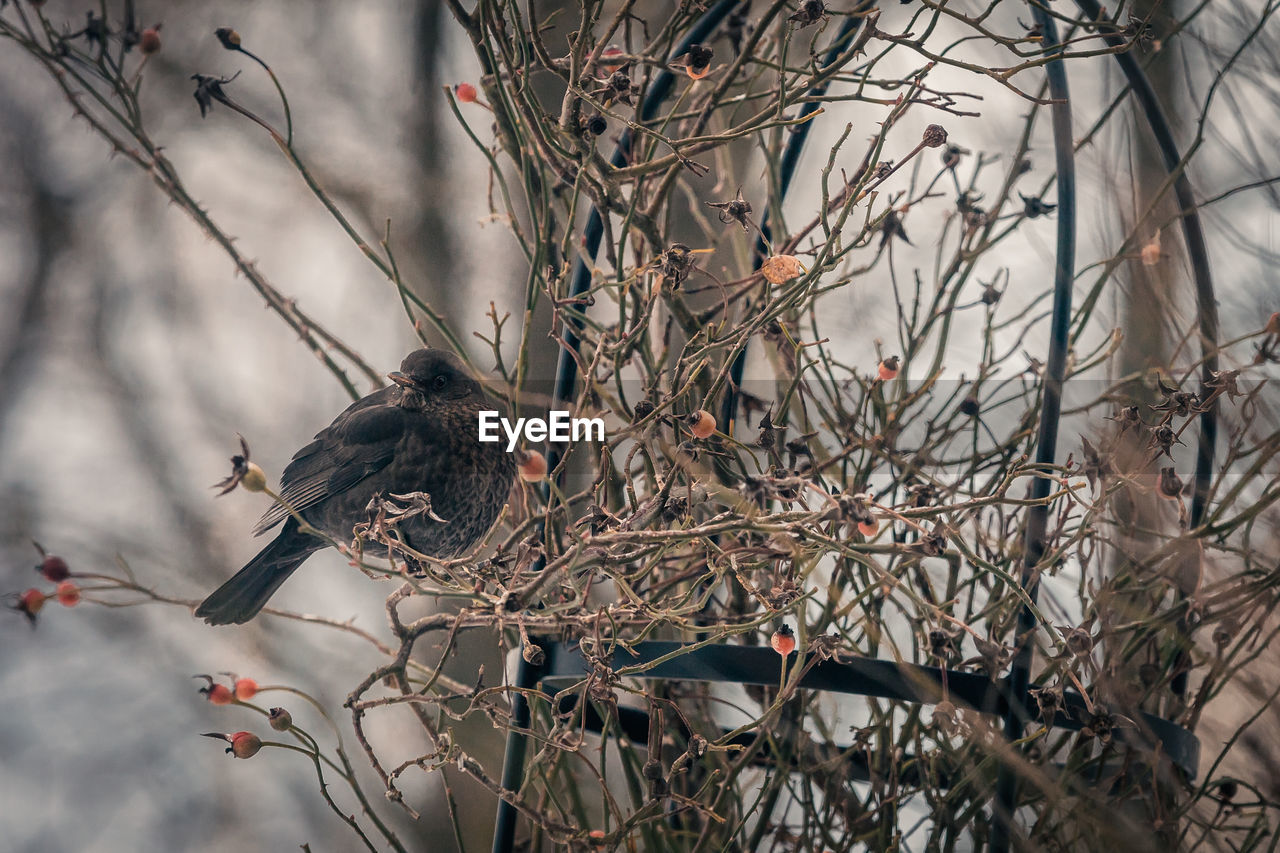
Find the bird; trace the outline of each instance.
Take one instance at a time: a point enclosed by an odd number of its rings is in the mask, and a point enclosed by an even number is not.
[[[356,401],[295,454],[282,473],[278,502],[265,512],[252,531],[258,536],[281,524],[277,537],[197,607],[194,615],[213,625],[244,624],[253,618],[282,584],[311,555],[329,543],[307,530],[293,514],[337,542],[351,542],[355,525],[368,521],[378,499],[416,501],[418,511],[407,513],[396,527],[400,539],[413,550],[441,559],[453,558],[475,544],[493,525],[508,498],[516,472],[516,461],[500,442],[479,442],[478,417],[481,410],[496,408],[453,352],[425,347],[406,355],[398,371],[387,374],[392,383]],[[367,541],[364,553],[386,554],[385,545]]]

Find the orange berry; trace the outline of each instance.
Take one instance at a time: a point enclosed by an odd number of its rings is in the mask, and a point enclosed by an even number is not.
[[[793,631],[789,626],[784,624],[774,632],[770,639],[770,645],[774,651],[784,658],[790,655],[796,649],[796,639]]]
[[[81,593],[79,587],[72,581],[67,580],[59,583],[56,590],[56,595],[60,604],[67,607],[72,607],[79,603],[81,599]]]
[[[862,521],[858,523],[857,528],[862,535],[867,538],[872,538],[878,533],[879,527],[878,522],[873,519],[869,521]]]
[[[878,364],[877,371],[877,375],[880,381],[889,381],[893,379],[898,375],[900,367],[900,361],[898,356],[893,356],[883,360]]]
[[[627,63],[623,60],[619,60],[611,62],[606,61],[617,57],[621,57],[625,55],[623,49],[616,45],[609,45],[601,52],[600,59],[601,57],[600,67],[601,71],[607,74],[612,74],[622,69]]]
[[[36,614],[42,609],[48,597],[38,589],[30,588],[18,596],[14,609],[26,616],[34,626],[36,620]]]
[[[475,86],[469,83],[464,82],[455,85],[455,94],[458,100],[464,103],[473,103],[477,101],[478,94]]]
[[[685,62],[685,70],[690,79],[697,80],[706,77],[709,72],[714,53],[711,48],[701,44],[691,44],[687,52]]]
[[[1270,317],[1264,328],[1264,333],[1271,334],[1280,335],[1280,312],[1275,312]]]
[[[697,439],[705,439],[711,436],[715,432],[717,424],[715,418],[707,411],[703,409],[699,409],[688,417],[687,422],[691,432]]]
[[[258,685],[253,679],[245,678],[240,678],[235,681],[234,688],[235,698],[241,701],[247,701],[252,698],[258,690]]]
[[[1153,266],[1159,263],[1162,256],[1161,247],[1161,236],[1158,230],[1151,240],[1140,248],[1140,257],[1141,261],[1144,266]]]
[[[259,752],[263,744],[259,737],[247,730],[228,734],[218,733],[203,733],[203,736],[225,740],[231,745],[225,750],[236,758],[245,759],[250,758]]]
[[[545,478],[548,472],[548,464],[544,455],[536,450],[523,450],[518,458],[518,468],[521,478],[527,482],[538,482]]]
[[[261,749],[262,743],[260,739],[251,732],[241,731],[230,735],[231,751],[235,758],[247,759],[253,756]]]
[[[48,581],[56,583],[66,580],[70,575],[69,566],[63,558],[53,555],[46,555],[37,569]]]
[[[227,705],[232,703],[235,698],[232,690],[225,685],[215,682],[210,675],[198,675],[194,678],[203,678],[208,681],[208,685],[199,689],[200,694],[201,692],[212,705]]]
[[[153,54],[159,51],[161,47],[160,31],[161,25],[157,24],[143,30],[139,38],[139,50],[144,55],[148,55]]]

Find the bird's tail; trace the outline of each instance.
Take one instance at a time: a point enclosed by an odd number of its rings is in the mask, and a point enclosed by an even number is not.
[[[289,576],[315,551],[324,546],[323,540],[288,529],[294,525],[289,525],[242,569],[205,599],[194,612],[211,625],[242,624],[254,617]]]

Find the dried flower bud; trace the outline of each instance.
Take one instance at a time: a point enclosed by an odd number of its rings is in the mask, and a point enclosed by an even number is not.
[[[945,145],[947,141],[947,132],[941,125],[935,124],[931,124],[926,127],[922,137],[922,143],[927,147],[936,148]]]
[[[269,709],[268,723],[273,730],[282,732],[289,730],[293,725],[292,715],[285,709],[280,706]]]
[[[226,50],[239,50],[241,45],[241,38],[238,32],[233,29],[224,27],[215,30],[215,35]]]
[[[63,558],[55,555],[45,555],[37,569],[48,581],[56,583],[66,580],[70,575],[69,566]]]
[[[1223,649],[1233,641],[1237,627],[1233,623],[1223,621],[1215,624],[1212,633],[1212,641],[1217,648]]]
[[[827,17],[827,10],[823,0],[802,0],[799,9],[786,20],[797,22],[798,27],[806,27]]]
[[[1091,654],[1094,647],[1094,639],[1087,628],[1081,627],[1073,627],[1066,632],[1064,638],[1065,644],[1069,652],[1075,656],[1083,658]]]
[[[586,124],[586,128],[589,133],[594,136],[599,136],[605,133],[608,128],[608,123],[604,116],[597,114],[590,117]]]
[[[1173,467],[1161,468],[1159,482],[1157,490],[1160,496],[1169,500],[1180,500],[1184,484]]]
[[[540,666],[545,662],[546,656],[542,647],[534,643],[528,642],[522,648],[522,656],[525,662],[536,667]]]
[[[1030,219],[1034,219],[1044,215],[1052,214],[1058,205],[1046,203],[1038,197],[1028,197],[1019,192],[1020,197],[1024,203],[1024,216]]]
[[[700,758],[706,753],[708,746],[708,740],[703,736],[695,733],[690,739],[688,743],[687,752],[696,758]]]
[[[650,399],[642,399],[634,406],[632,422],[637,422],[646,418],[655,411],[655,405]]]
[[[753,209],[751,204],[743,198],[741,188],[739,188],[735,197],[727,202],[706,202],[705,204],[718,210],[718,217],[722,224],[737,222],[745,232],[749,230],[750,215]]]

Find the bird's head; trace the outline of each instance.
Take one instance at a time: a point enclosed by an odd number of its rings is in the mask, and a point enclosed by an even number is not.
[[[390,372],[387,377],[403,389],[402,395],[420,398],[423,407],[450,401],[467,400],[480,401],[483,396],[481,386],[467,371],[461,362],[453,353],[438,349],[423,348],[409,354],[403,361],[399,371]]]

